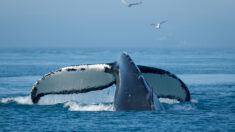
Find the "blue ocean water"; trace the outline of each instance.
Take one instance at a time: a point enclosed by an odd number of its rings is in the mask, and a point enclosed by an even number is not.
[[[84,94],[60,95],[50,95],[43,97],[37,105],[33,105],[29,97],[30,91],[35,81],[45,74],[60,67],[79,64],[91,64],[112,62],[118,59],[123,50],[120,49],[0,49],[0,131],[60,131],[235,131],[235,52],[227,50],[169,50],[147,49],[126,49],[136,64],[152,66],[167,70],[175,74],[185,82],[189,89],[192,97],[191,102],[179,103],[174,100],[160,100],[165,108],[165,111],[125,111],[119,112],[113,111],[113,106],[112,104],[115,87],[113,86],[105,90],[92,92]]]

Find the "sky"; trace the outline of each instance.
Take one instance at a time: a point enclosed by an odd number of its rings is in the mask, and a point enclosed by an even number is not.
[[[40,0],[36,1],[32,0],[0,0],[0,48],[22,48],[26,47],[33,48],[77,48],[104,47],[119,48],[117,47],[140,48],[146,47],[155,48],[216,48],[235,49],[235,0],[147,0],[143,0],[141,5],[135,6],[130,8],[122,4],[120,0]],[[162,25],[161,29],[157,30],[149,25],[152,23],[157,23],[167,19],[169,21]],[[129,0],[130,3],[135,0]]]

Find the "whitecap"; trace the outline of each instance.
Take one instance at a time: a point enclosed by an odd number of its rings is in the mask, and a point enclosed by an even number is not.
[[[2,98],[0,101],[2,103],[6,103],[15,102],[19,104],[33,104],[31,100],[30,96],[17,96],[19,97],[14,97]]]
[[[172,104],[181,103],[179,101],[175,99],[163,98],[159,98],[159,101],[162,103]]]
[[[198,100],[194,99],[191,99],[191,102],[194,103],[198,103]]]
[[[74,101],[69,101],[64,104],[64,108],[69,107],[67,108],[71,111],[114,111],[114,109],[113,104],[101,104],[103,103],[99,104],[90,104],[88,105],[80,104]]]
[[[195,109],[192,105],[188,104],[180,104],[182,105],[176,104],[178,105],[173,105],[170,109],[170,110],[183,111],[190,111]]]

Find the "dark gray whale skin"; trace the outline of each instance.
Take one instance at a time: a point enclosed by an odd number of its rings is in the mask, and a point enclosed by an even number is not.
[[[140,70],[139,69],[132,60],[127,54],[123,53],[120,58],[116,63],[117,64],[113,67],[116,69],[117,78],[116,83],[117,87],[115,92],[114,103],[114,107],[116,111],[129,110],[154,110],[156,109],[154,105],[153,94],[154,94],[151,89],[146,82],[141,74]]]

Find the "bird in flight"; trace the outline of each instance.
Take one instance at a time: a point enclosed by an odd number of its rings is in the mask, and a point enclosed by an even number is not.
[[[129,7],[131,7],[135,5],[138,5],[142,3],[143,2],[139,1],[141,2],[129,3],[125,0],[121,0],[121,2],[125,5]]]
[[[151,26],[155,26],[156,29],[160,29],[160,26],[168,21],[169,20],[166,20],[159,23],[155,24],[150,24]]]

